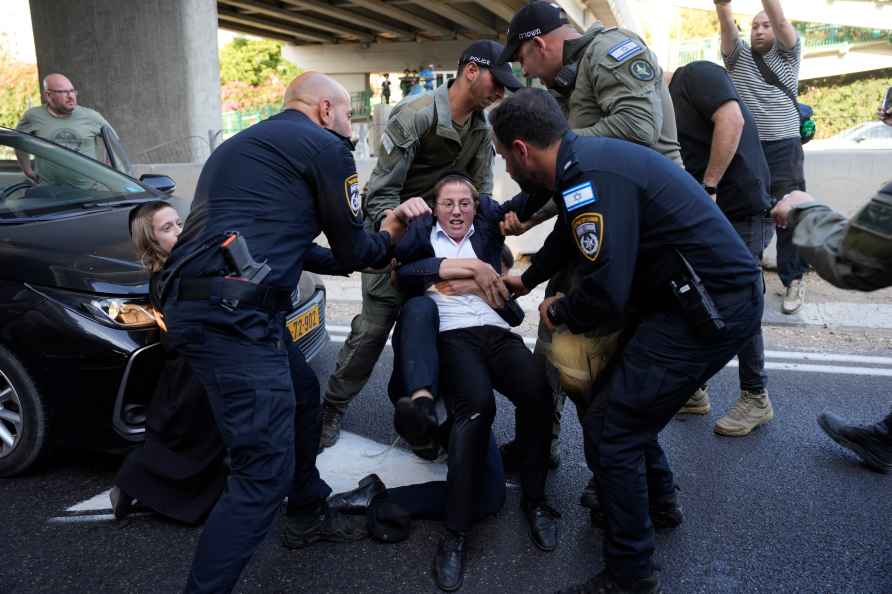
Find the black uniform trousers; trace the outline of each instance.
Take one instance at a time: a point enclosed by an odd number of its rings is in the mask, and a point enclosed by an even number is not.
[[[725,366],[760,328],[763,305],[761,283],[755,283],[749,290],[712,296],[726,324],[725,332],[708,340],[694,335],[684,318],[675,311],[650,314],[641,320],[606,378],[598,398],[606,398],[606,409],[593,405],[582,422],[586,457],[599,479],[599,497],[607,519],[607,529],[604,533],[605,557],[608,571],[619,581],[650,576],[653,572],[654,533],[649,512],[649,499],[664,493],[674,483],[668,461],[658,442],[658,435],[688,399],[693,391]]]
[[[205,592],[230,592],[235,586],[243,569],[269,530],[285,496],[289,496],[289,509],[316,504],[330,495],[330,488],[320,479],[315,467],[319,436],[318,381],[308,379],[306,363],[285,332],[283,315],[277,313],[269,322],[270,334],[263,339],[252,340],[187,321],[170,324],[169,344],[185,357],[204,386],[219,430],[229,454],[231,470],[224,492],[209,516],[199,542],[185,591],[190,593]],[[205,318],[206,323],[213,323],[218,317],[227,318],[223,309],[210,305]],[[307,419],[295,418],[296,395],[302,409],[311,411]],[[304,371],[292,377],[292,362]]]
[[[470,528],[474,515],[474,501],[481,487],[475,480],[487,455],[496,408],[494,388],[504,395],[516,405],[517,440],[527,446],[520,474],[523,496],[527,501],[536,502],[544,499],[553,409],[553,401],[541,361],[537,361],[519,336],[504,328],[493,326],[477,326],[440,332],[438,343],[440,366],[440,392],[454,421],[449,440],[447,528],[457,532],[465,532]]]

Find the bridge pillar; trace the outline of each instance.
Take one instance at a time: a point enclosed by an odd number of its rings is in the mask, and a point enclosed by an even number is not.
[[[135,3],[116,0],[30,0],[31,16],[40,78],[54,72],[65,74],[79,91],[78,103],[97,110],[113,125],[133,160],[147,162],[195,162],[203,160],[209,153],[209,132],[221,129],[219,69],[217,42],[217,5],[215,0],[141,0]]]

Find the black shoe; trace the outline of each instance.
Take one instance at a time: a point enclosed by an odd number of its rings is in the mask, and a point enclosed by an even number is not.
[[[125,519],[131,512],[133,510],[135,499],[119,488],[120,487],[115,486],[111,490],[109,495],[114,517],[117,520]]]
[[[402,437],[412,446],[424,445],[432,442],[438,425],[433,398],[423,397],[414,400],[409,397],[402,397],[395,403],[394,426],[398,434]]]
[[[557,594],[662,594],[659,580],[656,575],[646,578],[640,578],[625,586],[621,585],[611,577],[606,569],[588,581],[557,592]]]
[[[529,524],[531,540],[541,551],[550,552],[556,549],[559,539],[561,514],[555,510],[544,501],[538,502],[532,504],[522,501],[522,508]]]
[[[386,488],[380,478],[375,474],[370,474],[363,478],[359,483],[357,488],[353,490],[333,495],[328,500],[328,505],[329,509],[335,512],[347,514],[364,514],[375,497],[385,492]]]
[[[333,446],[339,440],[340,429],[344,414],[344,411],[328,404],[323,404],[322,409],[322,424],[320,436],[320,450]]]
[[[859,456],[865,465],[874,470],[883,473],[888,473],[892,468],[892,438],[885,427],[881,425],[862,427],[851,425],[847,425],[843,419],[831,413],[822,413],[817,420],[820,427],[830,438],[840,445],[852,451]]]
[[[324,504],[317,508],[310,514],[295,514],[286,516],[285,525],[282,532],[282,545],[290,549],[298,549],[306,547],[316,542],[352,542],[362,540],[368,536],[364,518],[355,518],[331,510]]]
[[[670,530],[676,528],[683,523],[684,517],[675,492],[680,489],[676,485],[673,492],[669,495],[660,498],[655,501],[651,502],[650,511],[651,520],[655,529],[660,530]]]
[[[464,534],[448,531],[441,541],[438,547],[434,561],[433,573],[437,586],[442,590],[449,592],[457,590],[461,587],[463,581],[465,550],[465,539]]]

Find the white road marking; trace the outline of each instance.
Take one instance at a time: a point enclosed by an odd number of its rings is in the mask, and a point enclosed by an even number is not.
[[[446,480],[446,464],[422,460],[402,447],[392,447],[352,433],[342,431],[340,439],[334,446],[323,451],[317,458],[317,467],[321,476],[336,493],[354,489],[361,478],[375,472],[389,488],[425,482]],[[101,523],[115,520],[111,513],[87,514],[83,512],[111,512],[109,489],[67,508],[64,515],[50,518],[48,523],[67,524]]]

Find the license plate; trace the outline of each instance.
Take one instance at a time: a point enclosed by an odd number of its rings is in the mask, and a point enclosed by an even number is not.
[[[314,305],[311,309],[301,314],[287,322],[287,327],[291,335],[293,341],[295,342],[319,326],[321,322],[320,317],[320,310],[318,305]]]

